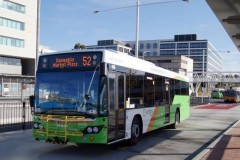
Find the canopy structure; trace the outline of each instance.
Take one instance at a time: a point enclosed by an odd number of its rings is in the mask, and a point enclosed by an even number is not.
[[[219,20],[232,40],[240,52],[240,0],[206,0],[208,4]]]

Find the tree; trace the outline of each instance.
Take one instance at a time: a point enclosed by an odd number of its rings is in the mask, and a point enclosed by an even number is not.
[[[85,45],[79,44],[81,43],[76,43],[74,47],[75,50],[81,49],[85,49],[86,48]]]

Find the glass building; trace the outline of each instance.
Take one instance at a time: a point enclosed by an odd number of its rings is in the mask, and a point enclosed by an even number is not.
[[[134,54],[134,52],[132,52],[132,48],[126,45],[126,43],[124,42],[119,41],[115,40],[99,40],[97,44],[97,45],[86,46],[86,49],[105,49],[118,51],[122,53],[129,54]]]
[[[222,66],[223,64],[222,57],[220,54],[208,40],[197,39],[197,35],[195,34],[188,34],[186,35],[176,35],[175,34],[174,39],[164,40],[143,40],[139,41],[139,55],[148,56],[174,55],[183,55],[192,59],[193,59],[193,72],[215,72],[222,71]],[[135,41],[126,41],[127,45],[135,49]]]

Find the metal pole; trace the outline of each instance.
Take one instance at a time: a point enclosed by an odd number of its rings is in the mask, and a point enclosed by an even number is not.
[[[37,0],[37,28],[36,33],[37,31],[36,36],[36,51],[35,66],[35,77],[36,75],[37,65],[38,61],[38,57],[39,47],[40,33],[40,0]]]
[[[138,46],[139,32],[139,3],[141,2],[137,1],[137,3],[136,8],[137,6],[136,11],[136,40],[135,51],[135,55],[138,59]]]
[[[205,51],[203,48],[203,55],[202,68],[202,86],[204,82],[204,78],[203,80],[204,76],[204,70],[205,56]],[[203,86],[201,87],[202,89],[202,105],[203,103]]]

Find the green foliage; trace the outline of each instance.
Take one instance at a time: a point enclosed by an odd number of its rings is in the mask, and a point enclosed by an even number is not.
[[[86,48],[85,45],[79,44],[81,43],[76,43],[74,47],[75,50],[81,49],[85,49]]]

